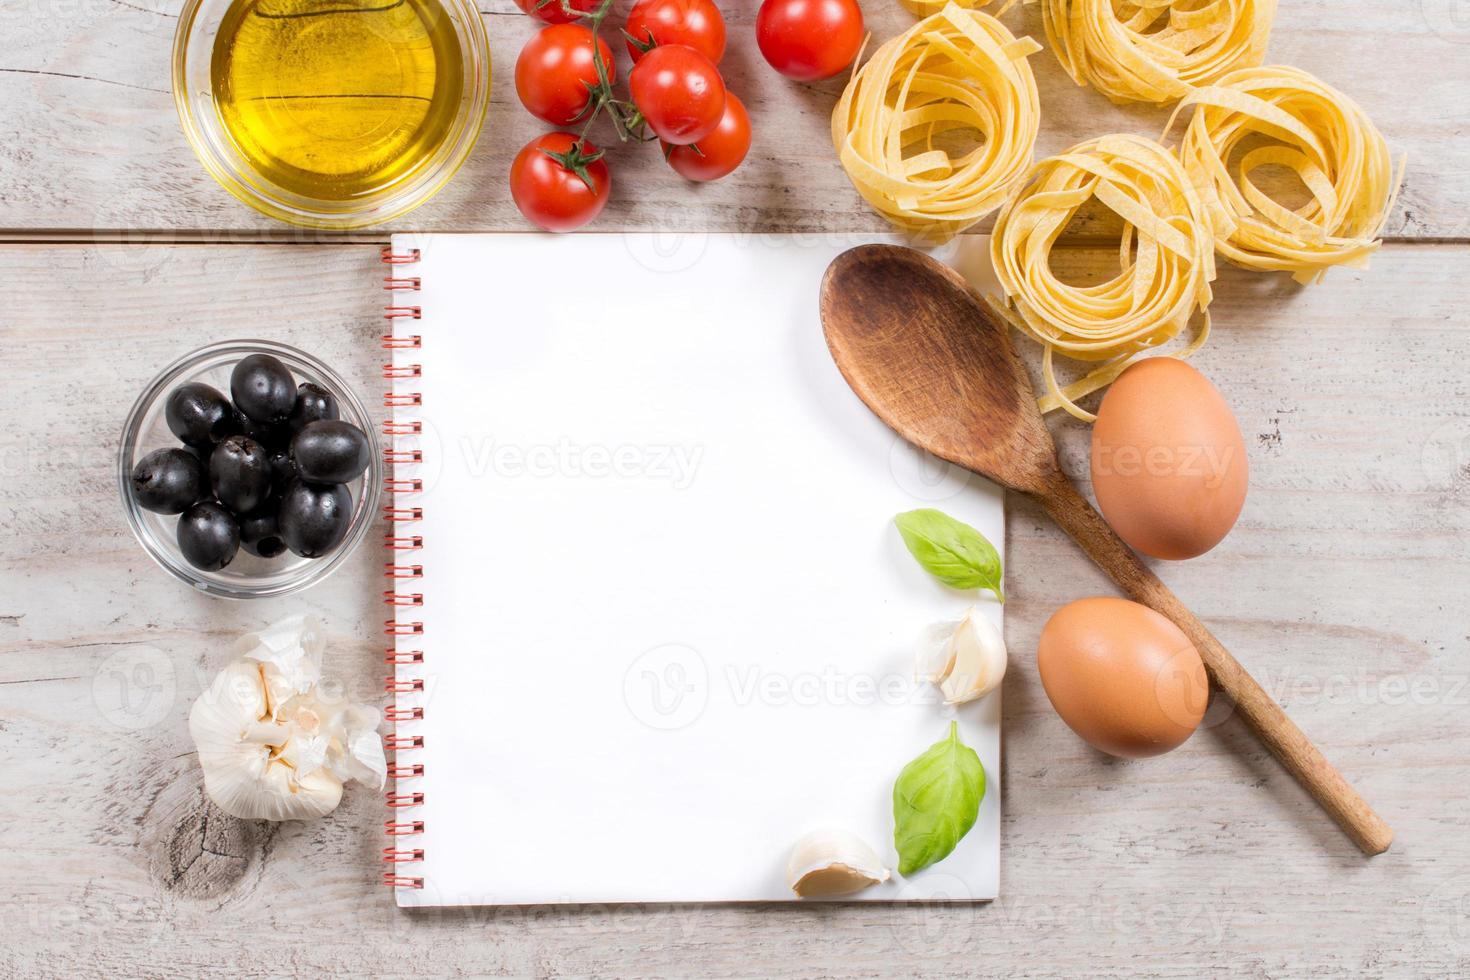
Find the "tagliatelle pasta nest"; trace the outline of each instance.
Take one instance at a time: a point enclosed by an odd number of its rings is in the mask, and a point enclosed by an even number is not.
[[[915,15],[921,17],[926,17],[938,12],[951,1],[963,9],[977,9],[987,6],[993,0],[899,0],[901,5]],[[997,13],[1003,13],[1017,0],[1009,0]]]
[[[1402,162],[1396,177],[1387,143],[1367,115],[1350,98],[1304,71],[1284,65],[1237,70],[1211,86],[1192,91],[1174,112],[1195,109],[1178,153],[1191,180],[1210,210],[1221,255],[1248,269],[1288,271],[1301,283],[1318,281],[1332,265],[1366,266],[1368,257],[1381,246],[1378,239],[1402,182]],[[1269,196],[1254,177],[1266,167],[1293,171],[1309,197],[1301,206],[1290,208]]]
[[[1184,97],[1192,87],[1206,84],[1232,70],[1263,63],[1277,0],[1041,0],[1045,33],[1063,68],[1080,85],[1088,83],[1116,103],[1136,102],[1165,103]]]
[[[1132,135],[1108,135],[1078,144],[1062,154],[1040,161],[997,218],[991,240],[991,259],[1005,297],[994,304],[1016,327],[1044,345],[1043,372],[1048,393],[1038,401],[1043,412],[1060,407],[1079,419],[1092,422],[1096,417],[1077,406],[1075,400],[1110,383],[1142,352],[1158,349],[1196,323],[1194,340],[1172,356],[1187,357],[1203,344],[1209,332],[1210,285],[1215,275],[1213,234],[1207,210],[1176,157],[1155,141]],[[1116,276],[1093,286],[1064,282],[1051,270],[1050,250],[1079,210],[1094,199],[1123,220]],[[1065,388],[1057,382],[1053,364],[1056,352],[1080,361],[1104,363]]]
[[[1032,38],[1017,38],[994,17],[951,4],[881,46],[854,74],[832,114],[832,136],[842,166],[863,198],[901,230],[935,240],[946,240],[999,207],[1030,166],[1040,118],[1039,98],[1027,57],[1041,48]]]

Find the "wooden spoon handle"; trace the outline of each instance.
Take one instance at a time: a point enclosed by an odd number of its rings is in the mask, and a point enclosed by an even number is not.
[[[1303,785],[1366,855],[1375,855],[1388,849],[1394,836],[1390,827],[1383,821],[1214,636],[1112,530],[1108,524],[1065,477],[1059,477],[1039,498],[1046,511],[1131,598],[1160,612],[1178,625],[1196,647],[1213,682],[1233,700],[1238,711],[1280,762]]]

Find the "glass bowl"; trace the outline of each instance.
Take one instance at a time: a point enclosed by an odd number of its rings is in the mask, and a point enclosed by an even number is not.
[[[338,374],[313,356],[286,345],[260,340],[234,340],[212,345],[186,355],[165,369],[146,387],[132,407],[123,430],[119,454],[119,488],[128,521],[140,544],[159,565],[181,580],[209,594],[232,599],[269,598],[295,593],[320,581],[343,564],[365,538],[375,522],[381,485],[382,459],[376,428],[364,405]],[[180,447],[180,442],[167,427],[164,415],[166,397],[178,384],[203,381],[228,395],[230,372],[237,362],[251,353],[268,353],[282,360],[299,383],[307,380],[323,387],[337,398],[341,418],[359,427],[366,434],[372,456],[367,471],[347,487],[355,504],[346,537],[331,554],[311,560],[287,552],[272,559],[258,558],[242,548],[228,566],[218,571],[203,571],[188,564],[179,549],[176,537],[177,516],[150,512],[140,507],[133,498],[130,476],[137,461],[155,449]]]
[[[266,215],[297,225],[314,228],[347,230],[384,222],[407,213],[439,192],[467,158],[481,130],[490,100],[490,54],[487,36],[477,8],[470,0],[436,0],[452,25],[463,67],[461,95],[453,121],[441,142],[414,167],[385,184],[349,199],[310,198],[283,186],[258,172],[241,152],[223,122],[212,89],[211,68],[215,43],[223,19],[235,0],[186,0],[176,28],[172,59],[172,92],[185,137],[208,172],[233,196]]]

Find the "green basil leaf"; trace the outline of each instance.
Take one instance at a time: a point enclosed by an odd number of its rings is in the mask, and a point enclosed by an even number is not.
[[[927,867],[948,856],[974,824],[986,789],[985,771],[975,751],[959,741],[956,724],[953,720],[947,738],[936,743],[904,767],[895,782],[893,792],[894,822],[894,843],[900,859],[899,872],[906,876]]]
[[[994,546],[979,531],[937,510],[925,508],[899,514],[894,519],[907,548],[923,568],[946,585],[958,589],[988,588],[1003,602],[1003,573],[1000,557]]]

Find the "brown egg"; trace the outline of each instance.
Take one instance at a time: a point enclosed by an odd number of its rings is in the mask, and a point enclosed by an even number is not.
[[[1202,719],[1208,696],[1207,676],[1197,651],[1176,625],[1149,607],[1121,598],[1095,597],[1074,601],[1058,610],[1043,627],[1038,650],[1038,668],[1048,698],[1066,724],[1090,745],[1110,755],[1137,759],[1164,753],[1187,741]]]
[[[1248,463],[1244,441],[1231,409],[1209,380],[1188,364],[1173,358],[1154,357],[1133,364],[1115,380],[1102,401],[1091,437],[1091,476],[1100,511],[1120,537],[1138,552],[1157,558],[1179,560],[1209,552],[1232,529],[1243,507],[1248,483]]]

